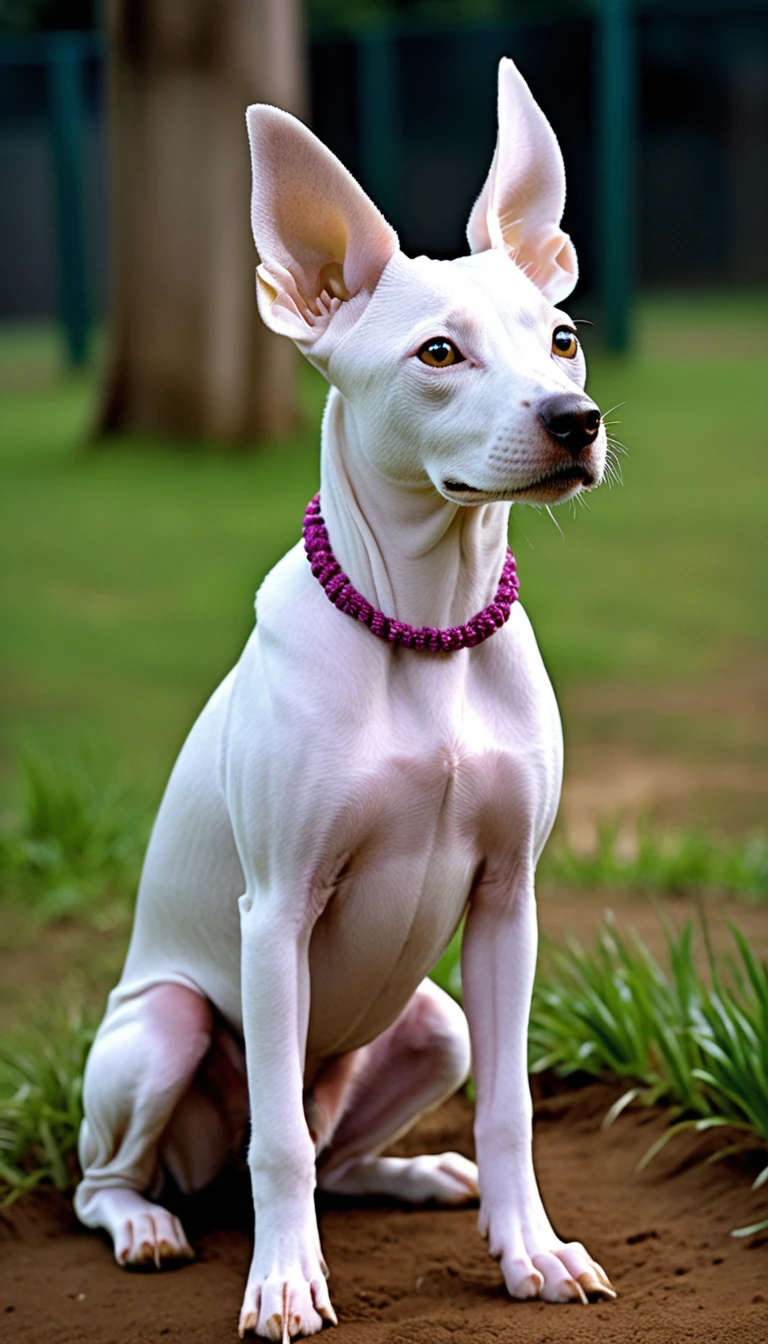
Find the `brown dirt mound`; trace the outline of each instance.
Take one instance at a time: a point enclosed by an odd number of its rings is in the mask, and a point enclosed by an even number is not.
[[[453,1344],[457,1340],[527,1344],[764,1344],[768,1339],[768,1236],[736,1241],[729,1230],[765,1215],[765,1197],[748,1189],[756,1168],[746,1158],[705,1166],[693,1160],[714,1149],[713,1139],[680,1138],[641,1176],[633,1166],[662,1128],[659,1113],[639,1111],[624,1116],[604,1135],[599,1121],[617,1094],[614,1089],[596,1085],[537,1098],[536,1152],[541,1188],[560,1235],[582,1239],[607,1269],[621,1296],[616,1302],[586,1307],[511,1302],[476,1230],[476,1211],[406,1210],[385,1204],[325,1202],[321,1208],[321,1229],[340,1326],[331,1337],[335,1344]],[[250,1252],[247,1181],[230,1179],[198,1203],[187,1223],[198,1249],[198,1261],[178,1272],[128,1274],[117,1269],[105,1240],[78,1227],[66,1199],[51,1195],[30,1196],[0,1215],[0,1337],[8,1344],[161,1344],[174,1339],[190,1344],[229,1344],[237,1339],[236,1323]],[[457,1097],[421,1124],[396,1151],[456,1149],[471,1154],[471,1107]]]

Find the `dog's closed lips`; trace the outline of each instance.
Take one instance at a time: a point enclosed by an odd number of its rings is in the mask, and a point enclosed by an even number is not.
[[[577,464],[572,466],[559,469],[546,473],[533,482],[515,489],[515,495],[523,495],[532,491],[547,487],[563,490],[569,490],[578,484],[590,489],[596,482],[595,477],[585,465]]]
[[[591,489],[597,484],[597,476],[585,462],[552,469],[523,484],[511,483],[507,486],[482,488],[470,485],[464,482],[450,479],[443,482],[443,490],[447,495],[465,498],[468,503],[473,499],[481,502],[529,498],[537,492],[546,492],[546,502],[555,503],[565,496],[580,488]]]

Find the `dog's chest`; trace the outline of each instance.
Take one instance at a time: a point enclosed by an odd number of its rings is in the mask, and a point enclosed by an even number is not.
[[[308,1062],[357,1048],[386,1029],[445,950],[478,881],[510,884],[523,859],[529,868],[555,817],[561,779],[562,740],[555,699],[524,612],[517,606],[507,626],[474,655],[423,661],[404,650],[401,657],[336,614],[333,638],[295,644],[264,620],[242,659],[226,721],[226,772],[229,804],[246,881],[254,903],[278,900],[291,920],[301,919],[306,903],[315,907],[309,953],[311,982]]]
[[[393,753],[357,780],[337,821],[326,878],[325,909],[315,929],[310,951],[312,994],[308,1051],[322,1055],[352,1049],[375,1036],[392,1020],[444,950],[460,920],[476,880],[489,862],[497,863],[523,841],[537,786],[528,763],[519,753],[475,732],[470,739],[459,734],[447,735],[428,746]]]

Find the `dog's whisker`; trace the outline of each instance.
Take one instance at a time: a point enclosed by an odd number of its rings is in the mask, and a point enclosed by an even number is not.
[[[606,479],[611,489],[612,484],[623,485],[623,476],[619,459],[617,454],[614,448],[609,441],[609,445],[606,451]]]
[[[533,543],[524,528],[519,524],[519,529],[524,538],[532,551],[536,549]],[[531,505],[530,507],[539,507]]]
[[[564,534],[560,525],[553,513],[551,508],[547,504],[546,508],[546,512],[548,515],[562,538],[564,539]]]

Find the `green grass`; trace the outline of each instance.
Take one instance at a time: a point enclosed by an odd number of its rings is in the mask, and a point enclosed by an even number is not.
[[[236,659],[252,625],[254,593],[263,576],[297,534],[304,503],[317,484],[317,450],[312,436],[249,456],[226,458],[144,443],[86,452],[80,443],[93,395],[89,379],[5,396],[2,447],[2,527],[6,562],[0,609],[4,618],[5,710],[12,750],[28,745],[48,754],[77,750],[84,739],[146,780],[149,793],[155,795],[187,730],[206,697]],[[322,401],[317,383],[308,378],[303,386],[314,426]]]
[[[605,923],[592,949],[571,938],[564,948],[545,942],[541,951],[533,995],[529,1032],[529,1072],[552,1073],[560,1077],[586,1077],[629,1085],[604,1119],[608,1127],[632,1104],[664,1105],[668,1127],[641,1159],[640,1169],[649,1163],[678,1133],[723,1130],[727,1140],[708,1161],[756,1148],[767,1161],[754,1183],[755,1188],[768,1182],[768,967],[758,962],[739,930],[731,924],[735,953],[720,964],[709,954],[709,979],[699,974],[694,955],[694,928],[689,920],[679,935],[666,925],[667,964],[663,966],[636,935],[622,936],[611,923]],[[437,982],[460,999],[460,940],[457,936],[434,972]],[[745,1236],[768,1227],[768,1218],[733,1233]],[[706,924],[702,922],[701,935],[707,939]]]
[[[645,1167],[677,1133],[725,1129],[729,1140],[709,1160],[756,1148],[768,1159],[768,967],[758,962],[739,930],[733,924],[734,954],[721,969],[710,954],[708,982],[698,973],[693,954],[693,925],[688,922],[679,936],[667,929],[667,965],[664,969],[637,937],[624,938],[607,923],[592,951],[571,939],[566,949],[546,947],[534,992],[529,1035],[529,1066],[532,1073],[580,1074],[632,1083],[607,1114],[604,1124],[608,1127],[632,1102],[667,1105],[668,1128],[646,1153],[638,1166]],[[755,1189],[768,1181],[768,1161],[754,1182]],[[768,1226],[768,1219],[751,1229],[737,1229],[735,1236]]]
[[[325,387],[309,367],[302,368],[301,389],[307,428],[295,441],[240,457],[183,450],[149,440],[92,452],[81,447],[93,403],[93,380],[53,376],[50,339],[5,335],[0,340],[2,407],[0,522],[4,582],[0,598],[4,651],[5,771],[23,744],[51,754],[77,748],[85,736],[135,775],[153,803],[195,713],[238,655],[252,623],[253,595],[264,574],[298,535],[303,506],[318,481],[318,424]],[[699,354],[689,335],[676,354],[668,334],[660,356],[648,338],[639,357],[624,361],[593,353],[590,389],[605,408],[624,401],[615,430],[628,446],[623,487],[600,489],[585,508],[557,510],[562,538],[546,514],[522,507],[513,510],[512,538],[518,557],[523,597],[558,689],[599,677],[652,682],[702,675],[738,648],[750,647],[765,637],[763,506],[768,461],[763,450],[762,357]],[[725,318],[715,303],[649,306],[651,329],[719,332]],[[768,310],[765,298],[751,298],[749,316]]]
[[[86,1058],[95,1032],[75,1014],[56,1024],[56,1031],[29,1028],[22,1037],[0,1046],[0,1201],[7,1203],[42,1182],[51,1182],[62,1191],[70,1190],[76,1179],[76,1145],[82,1113],[82,1080]]]
[[[151,821],[134,794],[110,765],[91,752],[63,757],[32,756],[22,760],[15,790],[0,821],[0,906],[29,937],[48,921],[75,916],[102,930],[126,926],[133,905]]]
[[[634,841],[629,848],[618,824],[604,822],[598,827],[596,844],[585,854],[558,840],[548,846],[539,869],[540,880],[570,886],[618,889],[640,889],[657,893],[692,894],[725,894],[763,897],[768,896],[768,834],[756,833],[737,841],[716,838],[694,831],[674,831],[662,833],[645,823],[638,824]]]

